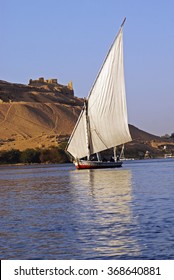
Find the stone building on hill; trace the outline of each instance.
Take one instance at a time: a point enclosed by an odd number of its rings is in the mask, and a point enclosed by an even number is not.
[[[41,77],[35,80],[31,79],[29,81],[29,85],[45,84],[53,84],[58,85],[58,83],[57,79],[52,79],[54,78],[46,80],[43,78],[45,77]]]
[[[32,86],[41,87],[46,85],[47,86],[52,88],[53,89],[57,91],[60,91],[65,94],[69,94],[73,96],[74,96],[74,93],[72,81],[69,82],[67,86],[65,85],[58,84],[58,80],[54,78],[49,79],[45,80],[44,77],[41,77],[35,80],[31,79],[29,80],[29,84],[27,85]]]

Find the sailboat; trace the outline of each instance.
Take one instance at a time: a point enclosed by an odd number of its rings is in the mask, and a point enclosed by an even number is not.
[[[75,165],[77,169],[111,168],[120,167],[122,166],[122,162],[116,154],[116,147],[132,140],[130,134],[128,124],[126,98],[124,73],[123,56],[123,28],[126,18],[125,18],[115,39],[106,57],[102,66],[90,91],[87,98],[85,99],[83,108],[67,144],[67,152],[73,156]],[[111,148],[115,149],[114,150],[113,160],[107,161],[102,159],[100,152]],[[96,155],[97,160],[93,160],[93,155]]]

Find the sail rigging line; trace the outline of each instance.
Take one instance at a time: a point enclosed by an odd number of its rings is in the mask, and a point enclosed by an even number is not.
[[[96,153],[97,159],[98,161],[102,161],[100,153],[98,153],[100,152]]]
[[[88,102],[85,98],[84,105],[85,114],[86,128],[86,136],[87,152],[87,157],[88,161],[90,159],[91,151],[91,142],[90,127],[90,122],[88,112]]]
[[[117,155],[117,148],[116,145],[113,149],[114,153],[114,160],[116,163]]]
[[[108,148],[108,147],[105,143],[98,131],[96,129],[92,130],[96,132],[94,133],[96,133],[98,137],[104,145],[106,148],[107,150]]]
[[[116,36],[112,43],[110,48],[107,54],[101,67],[98,73],[98,75],[97,75],[92,87],[90,91],[88,96],[87,97],[88,100],[90,96],[95,85],[102,70],[106,61],[107,61],[107,59],[111,51],[113,46],[114,46],[115,42],[117,39],[117,38],[122,30],[125,22],[126,21],[126,17],[125,17]]]
[[[124,153],[124,149],[125,147],[123,143],[122,148],[120,154],[120,158],[124,158],[125,157]]]

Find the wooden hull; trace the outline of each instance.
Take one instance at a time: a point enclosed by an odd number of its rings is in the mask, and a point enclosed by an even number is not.
[[[94,169],[111,168],[118,168],[122,166],[122,161],[114,162],[109,162],[95,161],[79,160],[75,161],[74,162],[74,163],[77,169]]]

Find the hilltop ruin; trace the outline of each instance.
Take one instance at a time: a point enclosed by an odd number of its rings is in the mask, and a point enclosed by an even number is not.
[[[40,87],[47,86],[52,88],[50,89],[53,89],[59,91],[60,91],[61,89],[62,93],[71,94],[69,95],[74,96],[74,93],[72,81],[69,82],[67,86],[65,85],[63,85],[59,84],[57,79],[56,78],[46,79],[45,81],[44,77],[41,77],[35,80],[31,79],[29,80],[29,84],[27,85],[31,86]]]

